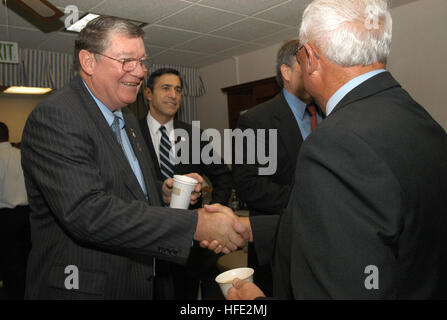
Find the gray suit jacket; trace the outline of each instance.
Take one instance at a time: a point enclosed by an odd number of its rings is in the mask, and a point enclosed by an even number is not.
[[[94,100],[78,77],[69,85],[44,100],[30,115],[23,134],[22,161],[31,211],[32,248],[28,262],[26,294],[28,298],[48,299],[151,299],[154,280],[153,257],[177,263],[184,263],[188,257],[198,217],[190,211],[165,208],[161,205],[160,184],[156,179],[153,166],[136,120],[128,110],[123,109],[126,130],[143,174],[149,197],[147,201],[125,155]],[[67,266],[75,266],[79,272],[79,289],[67,289],[67,283],[75,273],[65,273]]]

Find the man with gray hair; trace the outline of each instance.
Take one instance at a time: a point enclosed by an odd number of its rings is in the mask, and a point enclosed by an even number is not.
[[[447,134],[418,103],[414,101],[385,68],[391,44],[392,19],[386,2],[382,0],[315,0],[305,10],[300,31],[300,47],[296,56],[302,69],[306,89],[316,100],[328,117],[304,143],[298,157],[294,188],[287,208],[281,218],[278,234],[289,236],[290,242],[277,242],[275,250],[275,264],[287,269],[288,280],[281,284],[283,291],[274,293],[283,298],[308,299],[447,299],[447,217],[446,213],[447,199],[443,193],[447,186]],[[263,295],[256,286],[235,280],[228,299],[255,298]]]
[[[276,171],[270,175],[259,175],[260,164],[249,164],[244,158],[244,164],[233,164],[233,175],[236,190],[240,199],[247,203],[250,213],[250,218],[241,218],[253,229],[253,241],[248,246],[248,266],[257,270],[253,277],[266,294],[271,294],[273,287],[270,257],[262,255],[261,248],[269,245],[273,246],[274,234],[270,237],[264,237],[265,231],[260,228],[263,224],[257,222],[264,220],[265,216],[273,215],[277,217],[282,211],[286,207],[293,184],[295,166],[299,150],[302,143],[322,119],[322,115],[313,103],[312,97],[305,91],[301,69],[296,60],[295,55],[299,46],[298,39],[285,41],[278,51],[276,62],[276,79],[281,91],[272,99],[249,110],[240,117],[237,127],[243,130],[253,130],[262,129],[267,131],[271,129],[277,130],[277,140],[273,142],[277,151],[277,160]],[[276,223],[266,226],[272,231],[276,230]],[[268,135],[265,143],[267,151],[271,139]],[[313,116],[310,111],[314,111]],[[312,120],[316,121],[313,125]]]

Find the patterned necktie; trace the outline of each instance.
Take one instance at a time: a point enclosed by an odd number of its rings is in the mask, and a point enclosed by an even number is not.
[[[310,104],[306,106],[306,107],[311,116],[311,129],[313,132],[316,128],[318,124],[316,113],[316,107],[314,104]]]
[[[160,159],[160,169],[164,179],[172,178],[174,173],[174,164],[171,160],[170,158],[170,154],[172,150],[171,144],[168,137],[166,128],[162,125],[159,129],[161,133],[160,148],[159,147]]]
[[[117,140],[121,147],[122,147],[122,142],[121,138],[119,122],[119,118],[118,116],[114,116],[114,119],[111,126],[113,133],[114,133]]]

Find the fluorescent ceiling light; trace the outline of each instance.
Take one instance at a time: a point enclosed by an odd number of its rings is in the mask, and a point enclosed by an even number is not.
[[[12,86],[8,88],[2,93],[26,94],[45,94],[51,92],[52,90],[51,88],[47,88],[29,87],[16,87]]]
[[[66,30],[74,32],[79,32],[85,27],[88,22],[99,16],[98,14],[89,13],[75,23],[70,26]]]

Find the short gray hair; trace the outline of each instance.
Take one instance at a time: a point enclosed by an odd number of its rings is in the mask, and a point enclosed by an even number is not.
[[[122,34],[131,38],[144,38],[144,32],[140,27],[129,21],[121,18],[110,16],[100,16],[87,23],[87,24],[81,31],[75,41],[74,60],[74,70],[78,71],[80,67],[79,58],[79,53],[82,49],[96,53],[101,53],[107,49],[109,45],[109,36],[113,33]]]
[[[281,65],[285,64],[291,68],[296,60],[295,56],[299,45],[299,40],[288,40],[282,45],[277,54],[276,67],[276,78],[278,85],[282,88],[284,87],[284,83],[281,71]]]
[[[308,42],[314,43],[320,51],[322,55],[331,61],[344,67],[359,65],[369,65],[378,62],[386,62],[391,49],[392,29],[392,20],[386,0],[315,0],[304,11],[299,37],[300,43],[304,44]]]

